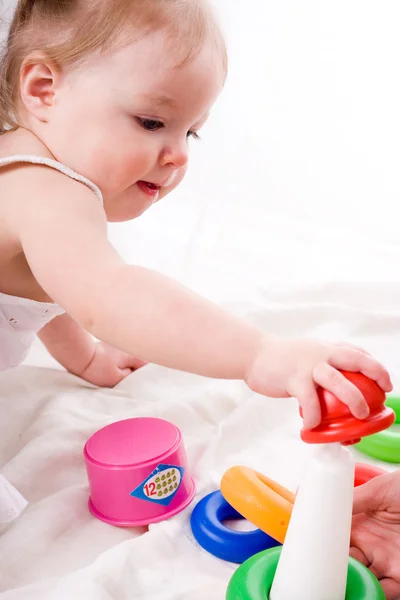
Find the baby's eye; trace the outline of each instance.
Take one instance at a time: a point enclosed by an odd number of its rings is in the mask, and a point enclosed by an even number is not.
[[[197,140],[201,139],[200,138],[199,134],[197,132],[193,131],[188,131],[187,134],[187,138],[192,137]]]
[[[155,131],[160,129],[164,127],[164,123],[160,121],[151,119],[147,119],[138,117],[136,118],[139,124],[146,130],[151,131]]]

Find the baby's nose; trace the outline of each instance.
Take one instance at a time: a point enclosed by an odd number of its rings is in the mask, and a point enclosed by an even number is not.
[[[172,146],[165,149],[161,161],[163,165],[172,164],[176,168],[181,168],[187,165],[188,159],[188,148],[186,140],[183,142],[178,142]]]

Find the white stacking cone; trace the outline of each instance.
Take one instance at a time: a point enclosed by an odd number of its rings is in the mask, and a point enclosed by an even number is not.
[[[270,594],[269,600],[345,600],[352,513],[355,462],[349,451],[337,443],[316,446],[304,479],[300,484]]]

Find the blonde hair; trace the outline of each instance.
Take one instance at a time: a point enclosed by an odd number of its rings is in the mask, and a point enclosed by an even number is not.
[[[115,43],[128,42],[127,34],[132,38],[132,30],[140,36],[159,30],[164,30],[178,52],[180,66],[195,57],[206,41],[211,40],[221,53],[224,71],[227,69],[227,58],[224,40],[207,0],[18,0],[16,8],[0,63],[0,135],[11,129],[18,127],[16,114],[19,95],[19,81],[22,66],[29,56],[35,53],[43,53],[55,64],[61,68],[79,62],[86,55],[95,51],[103,52],[109,50]]]

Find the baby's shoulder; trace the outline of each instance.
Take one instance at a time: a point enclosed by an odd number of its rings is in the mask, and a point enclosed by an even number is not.
[[[71,193],[86,196],[95,194],[102,205],[103,201],[101,192],[96,185],[67,166],[57,161],[42,141],[30,132],[21,128],[15,131],[9,132],[0,136],[0,196],[3,207],[7,202],[7,198],[14,206],[19,205],[23,206],[26,201],[37,200],[42,196],[48,197],[55,192],[61,197]]]
[[[6,223],[17,210],[30,210],[31,200],[35,195],[36,190],[44,190],[48,179],[50,185],[54,177],[50,169],[44,169],[15,158],[25,156],[40,157],[44,159],[51,159],[51,155],[46,147],[38,138],[28,131],[21,129],[0,135],[0,221],[3,216]],[[61,176],[59,184],[63,184]]]
[[[18,238],[19,232],[19,224],[44,211],[46,213],[57,206],[61,208],[63,203],[68,205],[69,210],[75,204],[80,205],[82,199],[92,200],[96,195],[100,201],[90,202],[98,210],[102,203],[101,193],[95,185],[54,160],[46,146],[36,136],[25,130],[17,130],[0,136],[0,238]]]

